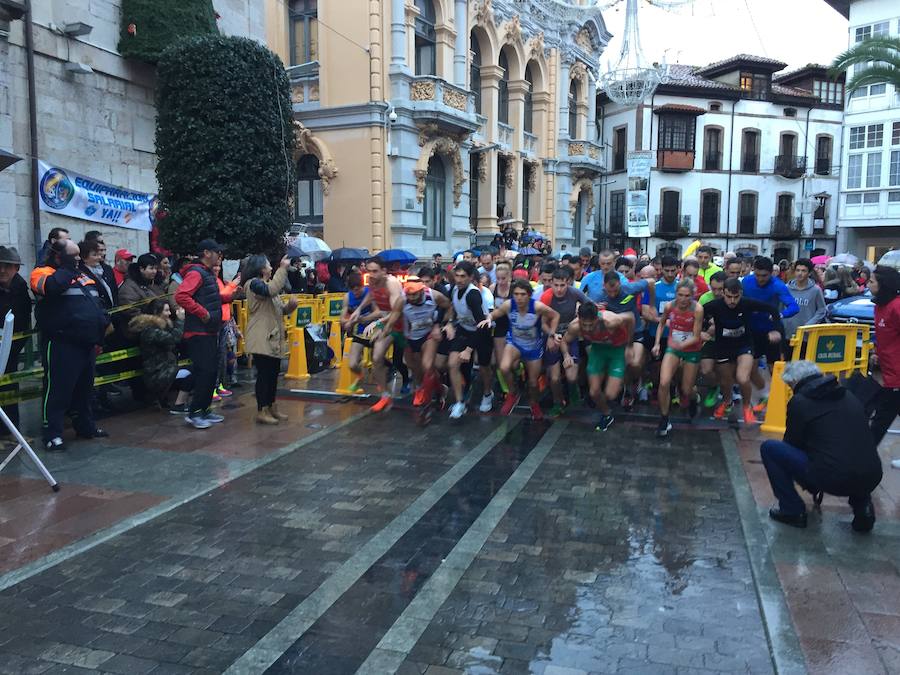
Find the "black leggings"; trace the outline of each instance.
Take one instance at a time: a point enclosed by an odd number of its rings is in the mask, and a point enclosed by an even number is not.
[[[257,374],[255,389],[258,411],[270,406],[275,403],[278,379],[282,359],[270,356],[258,354],[253,354],[253,362],[256,368]]]
[[[876,447],[884,437],[897,416],[900,415],[900,388],[896,389],[884,388],[880,394],[876,404],[874,415],[871,422],[871,431]]]

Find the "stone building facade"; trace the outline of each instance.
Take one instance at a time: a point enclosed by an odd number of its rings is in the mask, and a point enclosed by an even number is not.
[[[267,43],[287,63],[293,86],[294,111],[299,136],[296,222],[321,235],[333,246],[365,246],[374,250],[401,246],[423,257],[439,251],[445,254],[488,240],[507,222],[520,229],[525,224],[549,235],[557,247],[593,244],[593,193],[604,168],[602,148],[596,141],[596,76],[599,58],[610,37],[594,4],[585,0],[345,0],[338,4],[324,0],[267,0]]]

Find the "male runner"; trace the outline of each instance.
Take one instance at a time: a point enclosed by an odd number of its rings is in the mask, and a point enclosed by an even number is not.
[[[697,260],[690,258],[683,262],[682,268],[681,279],[689,279],[694,283],[695,291],[695,299],[699,300],[700,296],[709,290],[707,283],[700,274],[700,266]]]
[[[703,245],[698,248],[696,252],[697,260],[699,264],[699,274],[707,284],[712,276],[723,269],[712,262],[712,258],[713,252],[710,246]]]
[[[701,350],[700,370],[702,381],[703,405],[707,408],[713,408],[718,401],[719,391],[717,384],[715,364],[715,344],[712,338],[714,333],[705,323],[702,335],[703,343]],[[710,290],[701,296],[699,302],[702,307],[714,299],[722,298],[724,291],[724,284],[727,278],[725,271],[720,271],[711,276],[709,282]]]
[[[744,296],[741,280],[729,278],[725,281],[723,297],[709,302],[703,306],[705,319],[714,325],[714,351],[717,372],[724,400],[717,408],[714,415],[718,419],[724,419],[730,413],[735,379],[741,390],[744,423],[755,423],[756,419],[750,401],[751,390],[750,377],[754,367],[753,346],[755,336],[752,329],[753,312],[765,312],[774,324],[780,324],[781,316],[775,307]],[[777,344],[781,337],[780,331],[774,328],[766,335],[771,344]]]
[[[562,369],[562,353],[559,346],[571,322],[575,320],[578,305],[591,302],[582,292],[571,285],[571,268],[561,267],[554,273],[551,289],[546,290],[541,297],[541,301],[559,314],[559,322],[553,340],[549,342],[544,358],[544,362],[554,399],[554,405],[548,414],[552,417],[558,417],[564,413],[566,405],[562,382],[562,373],[564,369],[569,393],[568,400],[571,405],[581,399],[577,381],[578,377],[578,342],[574,343],[569,347],[573,362],[570,368]]]
[[[349,359],[350,370],[354,373],[355,378],[348,388],[352,391],[356,391],[359,387],[362,379],[362,357],[365,349],[371,347],[370,341],[363,336],[367,325],[387,315],[369,305],[363,311],[356,313],[369,294],[369,289],[364,285],[362,275],[356,271],[352,271],[347,276],[347,285],[349,290],[345,297],[340,321],[343,331],[352,338]]]
[[[429,400],[440,385],[440,378],[434,367],[435,359],[442,334],[439,325],[436,320],[439,309],[450,310],[450,302],[448,298],[437,291],[430,289],[417,277],[409,277],[404,285],[405,299],[403,307],[403,315],[407,345],[404,357],[417,385],[413,401],[414,406],[422,405]]]
[[[590,394],[600,412],[595,425],[596,430],[607,430],[614,421],[608,402],[619,397],[625,371],[625,347],[629,343],[634,325],[634,316],[631,312],[616,314],[607,310],[599,311],[594,303],[584,303],[579,306],[576,320],[570,323],[564,339],[560,344],[564,368],[571,368],[575,362],[570,351],[572,344],[579,340],[587,342],[587,371]]]
[[[661,260],[661,277],[654,285],[655,299],[650,298],[650,292],[645,292],[642,301],[644,305],[650,307],[654,311],[653,318],[647,321],[647,332],[651,341],[655,341],[656,336],[659,329],[658,317],[663,311],[665,304],[674,300],[676,293],[677,277],[679,270],[678,260],[671,256],[664,256]],[[646,388],[650,388],[659,381],[659,366],[662,358],[653,357],[650,366],[650,382]],[[668,339],[668,327],[663,327],[662,339]]]

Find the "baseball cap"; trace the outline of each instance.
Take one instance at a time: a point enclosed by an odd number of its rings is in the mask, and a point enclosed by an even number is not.
[[[425,284],[417,277],[409,277],[404,284],[403,288],[406,293],[411,294],[418,293],[426,288]]]
[[[215,252],[222,252],[222,247],[215,240],[211,239],[205,239],[198,243],[197,249],[197,253],[201,253],[207,250]]]
[[[527,280],[529,279],[529,275],[527,271],[523,269],[515,269],[512,274],[513,279],[522,279]]]
[[[116,251],[115,256],[116,259],[122,259],[127,260],[136,258],[136,255],[128,250],[123,248]]]

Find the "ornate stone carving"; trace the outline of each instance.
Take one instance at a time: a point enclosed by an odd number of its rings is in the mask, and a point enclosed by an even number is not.
[[[523,35],[519,15],[516,14],[506,23],[503,34],[504,38],[507,43],[514,43],[523,44]]]
[[[505,159],[505,171],[503,177],[503,182],[507,189],[512,189],[514,184],[515,169],[516,163],[516,154],[511,152],[500,152],[499,155]]]
[[[424,145],[414,173],[417,183],[416,188],[417,200],[420,204],[424,201],[428,162],[433,155],[437,154],[446,158],[452,164],[454,179],[453,193],[454,197],[454,205],[458,207],[461,201],[462,192],[465,181],[465,174],[458,141],[448,136],[441,136],[430,140]]]
[[[492,0],[482,0],[476,7],[474,13],[474,24],[486,27],[491,27],[495,26],[495,22],[494,13],[492,5]]]
[[[447,87],[443,88],[443,103],[448,106],[457,110],[465,112],[467,108],[468,98],[463,92]]]
[[[418,145],[422,147],[432,138],[439,135],[440,131],[438,124],[434,123],[424,123],[420,129],[418,137]]]
[[[538,169],[540,162],[536,160],[529,160],[525,159],[524,164],[529,168],[528,175],[528,190],[531,194],[535,192],[537,187],[537,179]]]
[[[581,191],[587,191],[586,201],[587,199],[584,222],[590,222],[594,207],[593,182],[587,178],[582,178],[575,183],[572,190],[569,203],[571,220],[574,225],[578,205],[578,201]]]
[[[599,159],[599,148],[593,144],[588,147],[588,154],[590,158],[595,159]]]
[[[571,66],[570,73],[570,77],[573,79],[577,79],[583,85],[587,85],[587,70],[585,65],[582,61],[577,61]]]
[[[325,160],[320,160],[318,173],[322,183],[323,195],[328,195],[331,181],[337,177],[339,171],[333,160],[329,158]]]
[[[580,156],[585,155],[585,144],[581,142],[574,142],[568,144],[568,156]]]
[[[410,93],[410,99],[413,101],[429,101],[435,99],[436,89],[434,81],[413,81]]]
[[[291,98],[292,103],[299,104],[304,103],[304,90],[302,85],[292,87]]]
[[[298,161],[303,155],[312,154],[319,160],[318,174],[322,182],[323,195],[328,195],[331,182],[338,176],[339,170],[326,145],[314,136],[312,131],[304,126],[301,122],[294,120],[293,125],[296,147],[294,155],[294,162]]]
[[[319,86],[317,82],[310,85],[309,92],[309,98],[310,102],[316,102],[320,100],[319,91]]]
[[[544,54],[544,32],[542,31],[534,36],[528,43],[528,54],[530,59],[540,59]]]
[[[575,36],[574,40],[577,45],[589,53],[593,52],[594,48],[590,33],[587,28],[583,27]]]
[[[487,167],[486,152],[482,151],[474,154],[476,162],[475,165],[476,175],[479,183],[485,183],[487,179]]]

